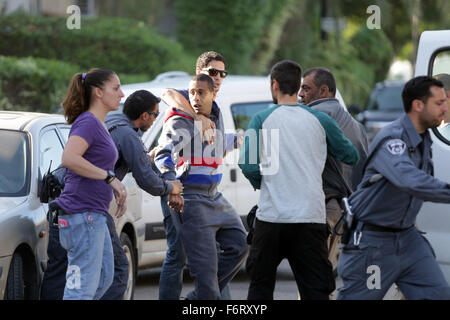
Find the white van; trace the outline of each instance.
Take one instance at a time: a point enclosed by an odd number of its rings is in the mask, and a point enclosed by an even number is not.
[[[422,207],[417,218],[417,224],[419,229],[426,232],[426,236],[434,249],[437,260],[442,270],[447,281],[450,283],[450,204],[446,204],[426,202]],[[426,75],[433,76],[444,73],[450,74],[450,30],[442,30],[440,31],[426,31],[422,33],[419,44],[415,70],[415,76]],[[439,129],[440,128],[436,128],[430,131],[433,142],[432,148],[434,168],[434,176],[443,181],[450,183],[450,136]]]

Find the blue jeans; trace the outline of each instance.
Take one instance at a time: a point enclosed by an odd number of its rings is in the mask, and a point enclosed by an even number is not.
[[[100,299],[110,286],[113,280],[114,270],[113,250],[105,216],[99,213],[89,212],[75,214],[71,214],[60,216],[58,221],[59,227],[59,233],[61,246],[67,251],[68,261],[68,266],[66,276],[66,282],[63,300],[96,300]]]
[[[48,258],[47,269],[44,274],[41,290],[41,300],[62,300],[66,281],[67,261],[67,254],[65,249],[61,247],[59,236],[59,230],[58,225],[53,225],[53,221],[49,221],[49,239],[47,252]],[[114,277],[113,282],[107,292],[102,296],[101,300],[122,300],[128,284],[128,273],[129,269],[128,261],[119,238],[116,231],[113,217],[107,214],[106,219],[112,243],[114,258]]]
[[[182,288],[183,278],[183,270],[186,264],[186,256],[182,245],[181,238],[175,226],[171,217],[171,208],[167,205],[168,197],[163,195],[161,198],[161,205],[164,217],[164,224],[168,248],[161,272],[159,284],[159,300],[179,300]]]
[[[161,205],[164,217],[164,224],[168,248],[161,272],[159,284],[159,300],[179,300],[181,295],[183,280],[183,270],[186,265],[186,256],[178,230],[177,220],[171,217],[172,214],[176,215],[177,213],[172,210],[167,204],[168,196],[161,196]],[[228,283],[223,289],[221,293],[221,300],[232,300]],[[195,299],[191,292],[187,298]]]

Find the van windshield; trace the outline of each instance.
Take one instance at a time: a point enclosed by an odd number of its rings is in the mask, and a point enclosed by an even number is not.
[[[401,86],[387,86],[382,88],[374,90],[371,95],[368,104],[367,109],[370,110],[395,111],[403,111],[403,104],[401,95],[403,87]]]
[[[0,139],[1,143],[0,152],[0,197],[16,197],[25,196],[29,193],[30,173],[30,161],[28,137],[25,133],[21,132],[6,130],[0,130]]]

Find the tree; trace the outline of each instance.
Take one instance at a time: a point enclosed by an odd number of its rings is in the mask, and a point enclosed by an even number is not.
[[[96,0],[96,5],[99,15],[103,16],[122,17],[145,22],[150,26],[156,26],[163,12],[165,4],[169,0],[132,0],[122,1],[100,0]]]
[[[224,55],[227,61],[228,68],[235,73],[245,74],[250,72],[252,55],[259,42],[262,33],[265,14],[270,6],[270,1],[266,0],[226,0],[216,1],[194,0],[176,0],[175,5],[175,10],[178,21],[177,26],[177,38],[183,45],[188,50],[193,54],[198,55],[205,51],[212,50],[219,52]]]
[[[374,80],[377,82],[382,81],[385,79],[394,56],[393,48],[391,43],[382,29],[378,30],[377,29],[371,30],[368,29],[363,25],[356,34],[349,40],[354,50],[355,57],[367,65],[371,67],[374,72]]]
[[[261,74],[266,73],[270,68],[269,64],[273,58],[281,40],[281,35],[284,29],[286,22],[292,14],[294,7],[295,0],[269,0],[269,5],[264,18],[263,29],[259,41],[253,53],[252,64],[250,70],[251,74]]]

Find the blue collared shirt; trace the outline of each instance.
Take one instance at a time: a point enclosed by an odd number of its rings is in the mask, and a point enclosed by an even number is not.
[[[363,179],[356,190],[351,196],[349,200],[356,219],[377,225],[395,228],[406,228],[411,226],[415,223],[416,217],[424,201],[450,203],[450,185],[433,177],[433,165],[431,155],[432,141],[428,130],[421,136],[414,127],[408,115],[405,114],[391,124],[383,128],[377,135],[371,145]]]

